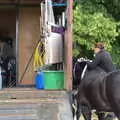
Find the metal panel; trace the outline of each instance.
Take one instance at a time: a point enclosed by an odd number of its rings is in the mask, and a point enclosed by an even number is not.
[[[62,35],[57,33],[51,33],[50,35],[46,40],[45,49],[46,47],[46,64],[50,64],[63,62],[63,44]]]

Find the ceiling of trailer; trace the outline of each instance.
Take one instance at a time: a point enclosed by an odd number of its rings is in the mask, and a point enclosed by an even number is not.
[[[0,0],[0,4],[17,4],[15,3],[24,4],[38,4],[43,0]]]

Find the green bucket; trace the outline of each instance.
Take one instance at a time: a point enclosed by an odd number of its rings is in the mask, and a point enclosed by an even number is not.
[[[64,89],[64,71],[43,71],[44,75],[44,89],[55,90],[60,90]]]

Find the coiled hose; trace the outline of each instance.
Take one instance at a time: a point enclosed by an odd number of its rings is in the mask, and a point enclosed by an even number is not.
[[[44,65],[45,54],[45,50],[44,43],[41,41],[40,41],[37,46],[35,51],[34,58],[34,70],[37,71],[39,67]]]

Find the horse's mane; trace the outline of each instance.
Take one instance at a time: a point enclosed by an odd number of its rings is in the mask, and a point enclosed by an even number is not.
[[[81,77],[81,80],[84,76],[88,75],[86,76],[91,75],[96,75],[94,74],[98,75],[102,73],[104,75],[108,74],[100,67],[98,65],[96,68],[92,69],[88,69],[87,66],[86,60],[82,60],[84,61],[77,61],[77,62],[76,66],[77,64],[76,69],[77,73],[76,71],[77,74],[75,75],[79,75],[77,76]],[[85,67],[86,67],[86,68],[85,69]]]

